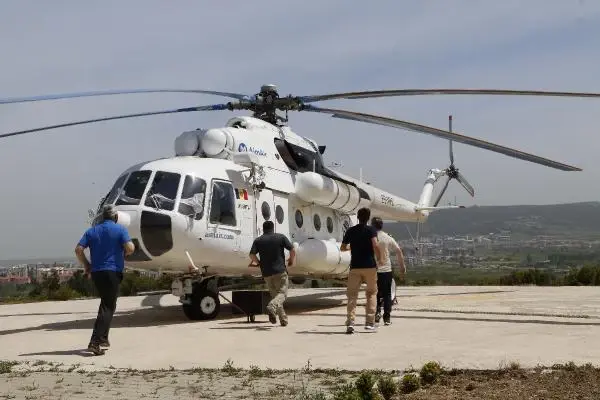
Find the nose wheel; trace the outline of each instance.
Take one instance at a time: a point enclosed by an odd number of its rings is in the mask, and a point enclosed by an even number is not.
[[[208,320],[216,318],[220,310],[220,302],[218,294],[205,286],[207,285],[196,285],[192,294],[190,297],[190,304],[183,304],[183,309],[185,316],[191,320]]]

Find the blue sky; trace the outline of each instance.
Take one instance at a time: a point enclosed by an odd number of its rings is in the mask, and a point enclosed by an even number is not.
[[[270,1],[237,2],[140,0],[91,2],[22,0],[0,3],[0,34],[2,38],[1,97],[106,89],[176,87],[255,93],[263,83],[277,83],[281,94],[311,95],[331,92],[393,88],[501,88],[600,92],[600,52],[595,42],[600,35],[600,2],[570,0],[438,1],[382,1],[372,2],[320,1],[292,2]],[[579,166],[584,172],[563,172],[455,143],[455,162],[477,191],[473,200],[453,181],[445,198],[467,205],[539,204],[599,200],[598,135],[597,116],[600,100],[584,99],[462,96],[424,96],[416,97],[322,102],[318,105],[382,114],[445,129],[449,112],[453,114],[455,131]],[[222,126],[234,113],[220,112],[143,118],[75,127],[3,139],[0,147],[2,196],[0,258],[69,255],[86,226],[87,210],[94,207],[123,169],[143,160],[172,155],[174,138],[187,129]],[[397,129],[335,119],[322,115],[291,113],[291,128],[327,146],[326,161],[343,163],[342,172],[357,176],[362,166],[364,178],[387,190],[416,202],[428,169],[448,166],[447,141]],[[108,115],[223,102],[219,97],[185,94],[108,96],[104,97],[0,106],[0,132]]]

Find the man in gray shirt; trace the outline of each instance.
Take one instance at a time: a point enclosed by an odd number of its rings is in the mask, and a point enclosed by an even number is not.
[[[289,257],[287,266],[292,266],[295,258],[295,250],[289,240],[285,235],[274,232],[274,225],[272,221],[265,221],[263,224],[263,234],[255,239],[252,245],[249,255],[252,261],[251,266],[260,266],[262,275],[265,280],[272,299],[267,306],[267,312],[269,316],[269,320],[274,325],[277,321],[276,316],[278,314],[281,326],[287,326],[288,320],[283,305],[287,297],[288,285],[288,276],[286,267],[284,249],[289,250]],[[257,256],[258,253],[260,260]]]

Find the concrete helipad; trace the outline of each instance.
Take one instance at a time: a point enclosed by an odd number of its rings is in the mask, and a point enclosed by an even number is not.
[[[600,364],[600,292],[594,287],[568,287],[552,288],[530,287],[400,287],[391,326],[382,326],[374,333],[358,329],[355,335],[345,335],[345,293],[343,288],[292,290],[287,303],[290,326],[271,325],[265,315],[258,315],[255,323],[247,323],[245,316],[232,315],[230,306],[223,304],[220,318],[212,321],[191,322],[184,316],[177,299],[173,295],[120,298],[111,333],[112,348],[103,356],[91,357],[81,351],[87,346],[99,300],[89,300],[0,306],[0,359],[20,361],[35,359],[103,368],[108,367],[143,369],[210,367],[222,367],[229,359],[238,367],[303,368],[309,361],[312,367],[355,369],[371,368],[402,369],[419,366],[429,360],[437,360],[449,367],[468,368],[497,368],[502,362],[517,361],[523,366],[548,365],[565,362]],[[357,314],[359,324],[364,321],[364,292],[362,292]]]

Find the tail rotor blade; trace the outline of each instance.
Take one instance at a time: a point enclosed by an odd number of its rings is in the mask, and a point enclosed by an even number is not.
[[[448,186],[451,179],[452,179],[449,175],[448,177],[443,188],[442,189],[435,202],[433,205],[433,207],[437,207],[437,206],[441,200],[443,195],[445,192]]]
[[[140,113],[105,117],[94,119],[78,121],[60,124],[25,130],[12,132],[3,134],[0,134],[0,138],[2,138],[35,132],[59,128],[105,121],[130,118],[166,114],[170,114],[199,111],[211,111],[224,110],[228,108],[228,104],[217,104],[213,105],[166,110]]]
[[[450,165],[454,165],[453,146],[451,138],[449,141],[449,151],[450,161]],[[449,115],[449,132],[452,133],[452,115]]]
[[[475,192],[473,187],[469,183],[463,175],[458,172],[457,173],[456,180],[460,183],[471,196],[474,197]]]

